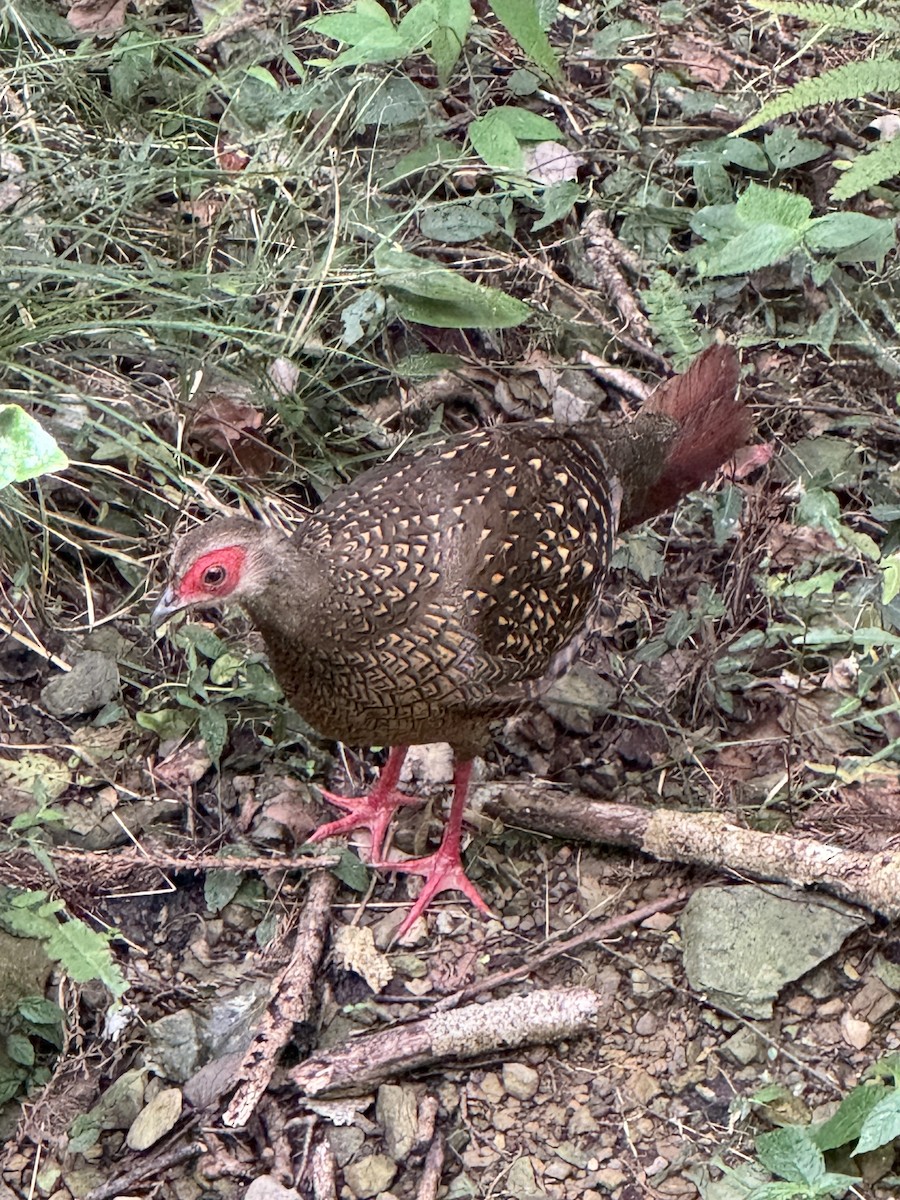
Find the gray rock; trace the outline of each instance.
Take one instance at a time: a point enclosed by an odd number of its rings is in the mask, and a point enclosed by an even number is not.
[[[544,696],[542,702],[547,711],[568,731],[579,734],[586,734],[592,732],[597,717],[607,712],[616,700],[616,689],[586,663],[576,662],[567,673],[553,683]]]
[[[201,1045],[195,1015],[186,1009],[166,1015],[149,1025],[145,1032],[146,1049],[144,1058],[164,1077],[174,1082],[183,1083],[196,1073],[200,1062]]]
[[[864,920],[854,911],[832,899],[822,903],[790,887],[770,885],[764,888],[755,886],[711,887],[694,892],[681,918],[685,970],[693,990],[708,994],[713,1001],[747,1016],[764,1019],[772,1016],[772,1003],[780,990],[837,952],[845,939],[864,924]]]
[[[279,1180],[273,1176],[260,1176],[253,1180],[244,1193],[243,1200],[300,1200],[299,1193],[294,1189],[288,1188],[281,1184]]]
[[[389,1155],[398,1161],[404,1160],[409,1154],[416,1140],[418,1121],[418,1106],[416,1093],[412,1088],[393,1085],[383,1085],[378,1089],[376,1108],[376,1117],[384,1132],[385,1145]]]
[[[721,1052],[739,1066],[746,1066],[758,1058],[764,1045],[761,1039],[750,1029],[745,1027],[740,1029],[722,1045]]]
[[[362,1129],[355,1126],[334,1126],[326,1128],[326,1135],[337,1165],[342,1169],[349,1163],[362,1147],[365,1140],[365,1135]]]
[[[114,659],[99,651],[87,651],[79,656],[70,671],[51,680],[41,691],[42,704],[51,715],[62,718],[93,712],[119,696],[120,686],[118,667]]]

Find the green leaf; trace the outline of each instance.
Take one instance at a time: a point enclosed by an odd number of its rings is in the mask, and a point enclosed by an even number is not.
[[[45,949],[49,956],[60,963],[65,972],[76,982],[100,980],[118,999],[129,987],[112,955],[109,944],[109,936],[89,929],[80,919],[71,918],[58,924]]]
[[[885,224],[889,226],[893,237],[894,223],[854,212],[841,212],[827,215],[812,221],[805,236],[805,242],[812,251],[834,252],[855,246],[881,233]]]
[[[21,1033],[10,1033],[6,1039],[6,1052],[11,1060],[23,1066],[30,1067],[34,1065],[35,1059],[34,1048],[29,1038]]]
[[[395,298],[400,314],[409,319],[437,327],[454,328],[501,328],[519,325],[531,316],[531,310],[526,304],[498,290],[473,283],[454,272],[384,244],[375,251],[375,270],[384,287]]]
[[[369,873],[367,868],[355,854],[348,850],[344,850],[337,865],[331,868],[334,875],[342,882],[353,890],[362,893],[367,890],[369,883]]]
[[[900,1090],[892,1090],[875,1105],[864,1121],[858,1142],[853,1152],[854,1155],[862,1154],[888,1144],[900,1135]]]
[[[575,205],[582,197],[582,189],[577,182],[570,180],[564,180],[545,188],[539,199],[544,214],[531,225],[532,232],[537,232],[562,219],[570,213]]]
[[[473,13],[469,0],[433,0],[438,26],[431,38],[430,53],[436,65],[439,84],[445,86],[460,55],[471,24]]]
[[[218,913],[228,905],[235,897],[243,881],[244,877],[242,873],[223,868],[215,868],[208,871],[204,883],[204,897],[208,910],[212,913]]]
[[[534,0],[490,0],[492,10],[498,19],[532,62],[553,78],[561,78],[562,73],[559,63],[542,26],[537,5]]]
[[[218,763],[227,740],[228,732],[227,720],[223,712],[217,707],[213,706],[204,708],[201,712],[198,726],[200,735],[205,744],[207,752],[214,763]]]
[[[68,459],[51,435],[45,432],[36,420],[17,405],[0,405],[0,490],[13,482],[23,482],[47,473],[61,470],[68,466]]]
[[[65,1020],[65,1013],[56,1003],[36,996],[23,998],[16,1006],[16,1011],[22,1018],[35,1024],[62,1024]]]
[[[857,1140],[868,1116],[886,1094],[886,1088],[878,1085],[863,1085],[855,1088],[844,1099],[836,1111],[828,1120],[817,1126],[811,1127],[811,1135],[814,1142],[823,1152],[839,1148]]]
[[[743,134],[782,116],[799,112],[806,107],[829,104],[851,99],[861,99],[869,94],[900,91],[900,60],[883,58],[866,61],[851,62],[802,81],[775,99],[763,105],[759,112],[734,132]]]
[[[763,145],[768,156],[777,170],[788,170],[822,157],[829,149],[819,140],[801,137],[794,128],[782,125],[764,136]]]
[[[874,5],[870,7],[843,5],[829,0],[749,0],[753,7],[770,13],[784,15],[803,21],[857,32],[881,34],[898,31],[900,24],[896,15],[892,17],[888,5]]]
[[[388,36],[396,32],[388,12],[375,0],[358,0],[355,5],[340,12],[326,15],[307,22],[308,27],[326,37],[354,46],[374,36]]]
[[[652,32],[649,28],[637,20],[629,19],[621,19],[607,24],[595,35],[592,51],[594,56],[601,60],[617,57],[620,53],[621,42],[647,36]]]
[[[509,127],[502,121],[490,119],[490,114],[469,124],[468,134],[472,147],[488,166],[498,170],[507,170],[521,173],[524,167],[524,151],[522,145]]]
[[[425,208],[419,219],[419,229],[423,236],[447,244],[459,244],[477,239],[498,231],[497,222],[472,203],[464,201],[432,205]]]
[[[900,593],[900,552],[895,552],[881,561],[882,578],[882,594],[881,601],[883,605],[889,605]]]
[[[848,169],[844,171],[831,190],[830,195],[834,200],[845,200],[871,188],[900,173],[900,137],[876,144],[866,153],[856,158]]]
[[[468,134],[473,147],[489,166],[502,170],[522,171],[524,158],[522,142],[557,141],[561,135],[559,128],[547,118],[515,106],[498,106],[469,125]]]
[[[780,189],[768,188],[751,182],[737,201],[736,209],[739,219],[747,226],[758,224],[772,224],[785,227],[802,234],[809,226],[812,210],[811,202],[804,196]]]
[[[132,30],[124,32],[118,39],[115,46],[115,57],[109,68],[109,80],[112,97],[118,104],[127,105],[136,97],[144,84],[154,74],[156,51],[159,43],[145,32]]]
[[[801,236],[794,230],[774,224],[761,224],[744,233],[737,235],[707,258],[698,260],[698,266],[702,276],[718,276],[745,275],[783,261],[801,244]]]
[[[758,1136],[755,1143],[760,1162],[771,1173],[787,1181],[815,1185],[825,1174],[825,1164],[822,1152],[813,1142],[806,1127],[789,1126]]]

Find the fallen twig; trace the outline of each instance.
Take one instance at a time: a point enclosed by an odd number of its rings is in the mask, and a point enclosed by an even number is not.
[[[586,987],[560,990],[545,990],[469,1006],[449,1012],[437,1012],[423,1019],[352,1039],[333,1049],[314,1055],[289,1072],[292,1081],[302,1093],[309,1096],[361,1094],[393,1077],[426,1066],[432,1067],[447,1059],[463,1059],[532,1043],[551,1043],[591,1029],[604,998]]]
[[[325,871],[312,875],[306,902],[299,922],[294,949],[290,962],[273,982],[272,999],[238,1069],[237,1077],[243,1081],[224,1114],[223,1123],[230,1127],[241,1127],[246,1124],[270,1082],[276,1068],[278,1055],[292,1035],[295,1023],[308,1019],[314,1000],[314,985],[330,925],[330,908],[338,884],[334,876]]]
[[[196,1141],[173,1148],[154,1157],[142,1159],[127,1171],[104,1183],[86,1194],[85,1200],[108,1200],[126,1193],[133,1187],[142,1183],[150,1176],[157,1182],[162,1181],[164,1171],[207,1152],[208,1147],[203,1141]]]
[[[511,824],[570,840],[605,842],[638,850],[659,860],[698,864],[770,881],[820,887],[845,900],[864,906],[892,920],[900,918],[900,855],[888,852],[860,853],[809,839],[742,828],[716,813],[690,813],[663,808],[655,809],[594,800],[581,793],[546,787],[498,786],[484,805],[485,812]]]

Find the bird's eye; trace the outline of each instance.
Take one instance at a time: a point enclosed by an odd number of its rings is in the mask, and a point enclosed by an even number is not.
[[[207,568],[203,573],[202,580],[204,585],[208,587],[216,587],[224,582],[226,575],[226,569],[220,565],[214,565]]]

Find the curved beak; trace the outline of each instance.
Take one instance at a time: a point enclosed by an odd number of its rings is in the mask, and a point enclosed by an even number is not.
[[[152,612],[150,623],[152,630],[156,630],[171,615],[183,607],[179,602],[174,589],[170,584],[160,596]]]

